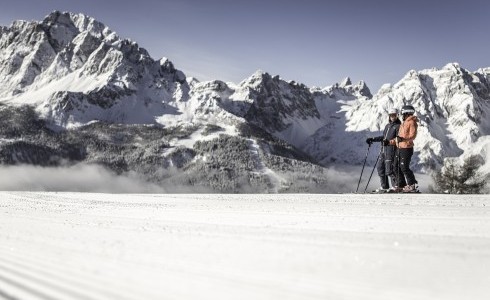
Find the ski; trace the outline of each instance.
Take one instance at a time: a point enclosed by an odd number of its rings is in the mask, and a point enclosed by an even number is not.
[[[369,193],[375,194],[379,194],[388,193],[391,191],[389,190],[385,190],[379,189],[381,190],[374,190]]]
[[[404,191],[400,189],[400,190],[389,189],[387,190],[374,190],[369,193],[373,194],[377,194],[394,193],[400,194],[405,193],[407,194],[412,193],[421,193],[420,190]]]
[[[411,191],[403,191],[400,193],[407,193],[405,194],[416,193],[422,193],[418,190],[415,190]]]

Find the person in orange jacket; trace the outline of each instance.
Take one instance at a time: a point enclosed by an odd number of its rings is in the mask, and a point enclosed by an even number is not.
[[[413,172],[410,168],[410,164],[414,151],[414,140],[417,136],[418,120],[416,116],[414,116],[415,110],[413,106],[409,105],[406,105],[402,107],[401,111],[403,122],[399,129],[398,135],[393,139],[384,141],[384,144],[397,145],[397,151],[395,159],[395,170],[400,170],[406,181],[407,185],[403,188],[402,192],[418,192],[417,182]]]

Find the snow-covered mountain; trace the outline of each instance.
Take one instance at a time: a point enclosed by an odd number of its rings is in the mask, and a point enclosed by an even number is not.
[[[0,101],[15,104],[33,104],[43,117],[58,125],[66,127],[88,123],[93,120],[127,123],[152,123],[156,117],[176,111],[169,103],[186,100],[189,88],[184,74],[176,69],[168,59],[164,58],[158,61],[153,60],[145,50],[132,41],[120,38],[106,26],[90,17],[80,14],[53,12],[41,22],[16,21],[9,28],[5,27],[1,28],[0,45]]]
[[[353,84],[349,78],[326,88],[310,87],[259,71],[237,84],[217,80],[204,82],[187,77],[166,58],[155,60],[135,42],[121,38],[102,23],[82,14],[53,12],[40,22],[15,21],[10,27],[0,27],[0,114],[4,116],[0,148],[2,162],[10,164],[25,163],[49,165],[63,160],[102,164],[118,172],[136,171],[155,181],[178,180],[194,184],[207,181],[214,190],[237,191],[247,182],[252,191],[309,191],[308,187],[326,185],[325,170],[318,166],[355,165],[362,162],[366,148],[365,137],[379,135],[387,121],[386,112],[391,107],[399,108],[405,104],[413,105],[420,120],[419,134],[415,143],[415,168],[426,171],[440,165],[445,157],[464,157],[471,154],[481,154],[486,160],[485,171],[490,173],[490,68],[471,72],[453,63],[442,68],[410,72],[396,84],[383,86],[374,96],[364,82]],[[291,188],[292,182],[299,182],[303,180],[303,186]],[[376,155],[369,157],[373,164]]]
[[[420,120],[419,132],[415,144],[419,164],[425,168],[430,168],[442,162],[445,157],[454,157],[478,154],[486,158],[488,167],[490,151],[490,68],[482,69],[472,73],[456,63],[449,63],[441,69],[431,69],[419,71],[411,70],[397,83],[393,85],[384,85],[372,99],[361,99],[352,106],[348,112],[347,129],[357,131],[366,130],[373,131],[381,129],[385,121],[383,117],[388,107],[400,107],[405,104],[413,105]]]

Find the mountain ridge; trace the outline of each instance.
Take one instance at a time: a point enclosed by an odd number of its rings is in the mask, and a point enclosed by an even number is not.
[[[411,70],[397,83],[384,85],[373,95],[364,81],[353,84],[350,78],[323,88],[311,87],[292,81],[287,81],[259,70],[238,84],[216,80],[202,82],[185,76],[167,57],[155,60],[135,42],[121,38],[102,23],[84,15],[54,11],[41,22],[15,21],[10,28],[0,27],[0,103],[16,107],[30,105],[46,125],[47,130],[65,131],[56,143],[55,133],[46,132],[46,141],[31,135],[33,145],[18,144],[26,157],[37,142],[51,149],[51,144],[65,160],[71,156],[77,161],[106,164],[118,173],[136,170],[152,180],[175,180],[184,176],[190,182],[209,180],[217,190],[235,191],[244,181],[253,190],[288,191],[292,178],[299,178],[292,171],[294,165],[301,166],[305,187],[319,177],[313,189],[326,182],[324,171],[315,166],[357,165],[362,163],[366,147],[365,138],[379,133],[385,125],[387,109],[412,104],[420,120],[419,135],[415,143],[414,168],[426,172],[440,167],[446,157],[464,157],[471,154],[481,155],[486,162],[483,169],[490,174],[490,67],[471,72],[452,62],[440,69]],[[130,126],[139,126],[140,145],[135,146],[136,140],[127,138],[122,149],[117,139],[125,134],[117,130],[133,131]],[[4,163],[15,164],[16,147],[2,145],[5,151]],[[229,154],[242,166],[236,171],[222,161],[227,155],[223,145],[232,149]],[[80,145],[73,131],[94,141],[89,148]],[[149,161],[142,161],[129,151],[134,146]],[[177,164],[178,175],[161,175]],[[72,146],[87,154],[78,156],[69,151]],[[24,114],[22,109],[7,108],[12,112]],[[101,132],[115,139],[107,142]],[[158,142],[146,140],[148,136],[157,137]],[[376,155],[367,158],[372,165]],[[208,172],[204,176],[196,175],[200,172]],[[151,162],[158,162],[158,169]]]

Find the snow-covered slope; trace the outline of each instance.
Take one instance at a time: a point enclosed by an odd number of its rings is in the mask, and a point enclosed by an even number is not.
[[[143,299],[259,299],[311,300],[315,299],[376,300],[440,299],[449,300],[485,300],[490,293],[490,200],[485,195],[412,195],[406,198],[395,195],[183,195],[0,192],[0,297],[6,299],[112,299],[136,300]]]

